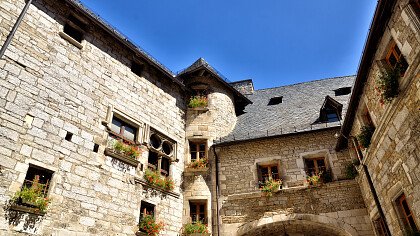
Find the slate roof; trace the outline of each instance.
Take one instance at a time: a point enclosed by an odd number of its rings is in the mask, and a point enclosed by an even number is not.
[[[239,116],[234,130],[227,136],[215,141],[219,144],[223,143],[267,137],[327,128],[341,126],[341,121],[328,123],[315,123],[319,117],[321,108],[327,96],[329,96],[336,101],[343,104],[342,117],[346,117],[345,116],[350,95],[335,96],[334,90],[344,87],[352,87],[354,82],[355,76],[340,77],[324,79],[273,88],[257,90],[251,95],[245,96],[254,103],[245,107],[245,113]],[[270,98],[277,97],[283,97],[282,103],[275,105],[268,105]]]

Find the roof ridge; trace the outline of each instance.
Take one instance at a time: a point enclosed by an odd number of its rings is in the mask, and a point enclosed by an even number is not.
[[[297,82],[299,83],[285,85],[279,86],[269,88],[257,89],[253,91],[261,91],[274,89],[278,88],[289,87],[302,84],[308,84],[316,82],[325,80],[336,79],[350,77],[354,77],[357,75],[347,75],[345,76],[340,76],[325,78],[321,79],[313,80],[302,82]]]

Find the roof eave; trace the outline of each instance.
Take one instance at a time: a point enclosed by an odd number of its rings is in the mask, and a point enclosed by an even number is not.
[[[360,101],[360,97],[363,93],[364,84],[366,83],[371,65],[376,53],[376,50],[380,42],[386,27],[385,27],[389,20],[392,14],[392,10],[396,2],[392,0],[379,0],[375,12],[367,39],[365,45],[354,84],[347,111],[339,137],[336,146],[336,150],[340,150],[344,148],[347,142],[348,136],[351,131],[356,111]]]

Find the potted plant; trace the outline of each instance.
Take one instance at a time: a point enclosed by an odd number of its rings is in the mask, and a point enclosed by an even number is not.
[[[137,159],[140,155],[141,154],[141,150],[137,144],[131,143],[120,138],[110,138],[108,142],[107,148],[105,150],[105,155],[107,155],[117,159],[127,164],[131,165],[135,167],[140,163]]]
[[[308,175],[306,178],[306,180],[310,187],[311,186],[315,186],[319,184],[321,179],[322,173],[322,171],[317,174],[312,175]]]
[[[147,168],[144,174],[144,178],[149,185],[159,188],[169,191],[171,191],[174,189],[175,185],[173,180],[169,177],[161,177],[161,176],[157,171],[153,171]]]
[[[263,193],[265,196],[270,197],[272,196],[273,192],[276,192],[281,188],[282,184],[282,180],[280,179],[278,180],[269,180],[265,181],[265,182],[260,189]]]
[[[45,197],[44,192],[46,186],[44,184],[40,184],[39,181],[39,177],[35,177],[30,187],[26,186],[23,186],[23,187],[20,191],[16,192],[12,200],[15,204],[26,207],[30,208],[34,208],[34,212],[37,213],[45,213],[50,202],[49,198]]]
[[[161,230],[163,229],[164,225],[164,223],[162,222],[156,222],[155,218],[151,215],[145,214],[147,215],[144,215],[139,224],[139,230],[149,236],[154,236],[158,235]]]
[[[381,97],[381,101],[380,99],[381,104],[392,101],[392,99],[398,96],[399,92],[399,85],[398,81],[401,76],[401,70],[402,66],[401,64],[397,64],[396,68],[392,69],[389,70],[379,75],[377,81],[378,87],[377,85],[376,89],[379,93]]]
[[[208,166],[208,158],[200,158],[202,159],[192,161],[188,166],[190,168],[196,169],[200,169],[207,168]]]
[[[362,148],[366,148],[365,149],[369,147],[371,142],[371,139],[373,135],[375,128],[371,126],[362,126],[360,130],[360,132],[358,136],[357,134],[357,138]]]
[[[112,146],[111,146],[116,153],[122,154],[133,159],[136,159],[140,154],[140,149],[136,146],[127,144],[120,140],[116,139],[114,139]]]
[[[199,221],[195,223],[189,223],[185,225],[183,229],[184,233],[184,235],[193,236],[200,236],[209,235],[208,229],[206,224],[204,224]]]
[[[203,108],[207,107],[208,104],[208,100],[206,96],[198,95],[196,96],[192,96],[189,101],[188,106],[188,107],[193,108]]]

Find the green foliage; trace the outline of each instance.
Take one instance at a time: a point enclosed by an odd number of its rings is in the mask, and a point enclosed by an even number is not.
[[[156,187],[161,188],[166,190],[171,191],[174,189],[175,185],[174,181],[169,177],[163,177],[156,171],[154,171],[147,169],[145,171],[144,177],[147,182],[151,185]]]
[[[321,177],[323,174],[322,170],[319,174],[316,174],[311,176],[307,176],[306,179],[307,183],[310,185],[316,185],[320,182],[321,178]]]
[[[282,181],[280,180],[267,180],[264,184],[260,189],[265,195],[265,196],[270,197],[272,196],[273,192],[276,192],[282,184]]]
[[[185,225],[184,228],[184,232],[186,235],[190,234],[199,233],[207,235],[209,234],[207,227],[207,225],[200,222],[195,222],[197,223],[190,223]]]
[[[367,148],[370,146],[371,140],[372,137],[374,132],[375,128],[370,126],[362,126],[360,130],[360,132],[358,136],[357,134],[357,138],[362,148]]]
[[[345,174],[348,179],[354,179],[358,174],[358,170],[357,172],[356,166],[360,164],[359,160],[357,159],[352,162],[350,162],[346,165]]]
[[[389,102],[394,98],[398,96],[399,90],[399,85],[398,81],[401,76],[401,71],[400,66],[399,64],[396,68],[385,73],[383,73],[378,77],[377,82],[378,85],[377,90],[380,93],[381,97],[381,101],[382,105],[385,102]]]
[[[119,140],[114,140],[113,147],[113,149],[117,152],[134,159],[136,159],[140,154],[141,153],[139,148],[138,147],[138,146],[127,144]]]
[[[203,107],[207,107],[208,103],[208,100],[206,96],[205,96],[197,95],[199,96],[194,96],[190,98],[188,105],[188,107],[192,108]]]
[[[45,185],[39,183],[37,178],[36,177],[33,181],[33,182],[31,187],[24,186],[20,191],[16,192],[12,200],[16,203],[19,204],[21,203],[31,205],[36,208],[41,212],[45,212],[51,200],[44,196],[44,193]]]
[[[190,163],[188,167],[196,169],[205,168],[208,166],[208,158],[202,158],[198,160],[196,160]]]
[[[145,232],[150,236],[154,236],[158,235],[161,230],[162,230],[164,226],[163,222],[159,222],[157,223],[153,216],[149,215],[146,214],[141,220],[139,224],[139,228],[140,230]]]

